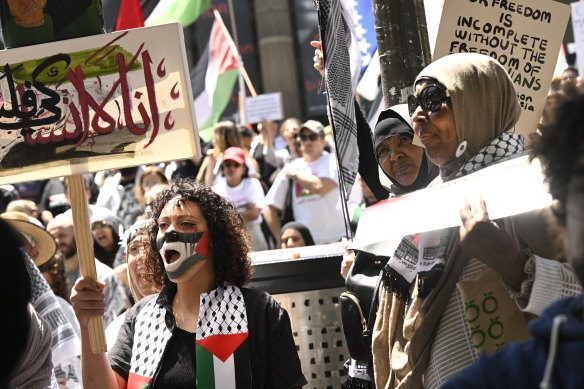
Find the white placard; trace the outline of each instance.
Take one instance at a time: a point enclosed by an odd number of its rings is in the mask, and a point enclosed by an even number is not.
[[[453,53],[472,52],[491,56],[499,61],[509,74],[517,91],[522,110],[521,116],[516,126],[517,132],[526,135],[535,131],[540,119],[554,71],[560,47],[570,15],[570,6],[554,1],[546,0],[447,0],[444,4],[433,60]]]
[[[572,10],[571,14],[572,16],[572,25],[573,33],[576,45],[576,52],[577,64],[578,70],[580,75],[584,75],[584,2],[576,2],[571,4]]]
[[[258,123],[264,120],[279,120],[283,119],[282,97],[280,92],[275,93],[264,94],[254,97],[247,97],[245,101],[247,118],[249,123]]]
[[[552,199],[544,182],[544,177],[538,160],[529,161],[529,156],[522,156],[483,169],[468,176],[380,202],[364,210],[360,218],[354,242],[352,247],[387,256],[392,246],[397,245],[404,235],[435,230],[462,225],[459,212],[467,198],[472,205],[480,196],[484,198],[489,216],[493,220],[526,212],[551,205]]]

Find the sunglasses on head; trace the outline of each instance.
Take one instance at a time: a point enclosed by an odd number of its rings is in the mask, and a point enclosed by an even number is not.
[[[436,84],[430,84],[423,88],[419,95],[410,94],[408,97],[408,107],[410,116],[412,116],[419,105],[425,112],[434,113],[440,111],[444,102],[448,101],[449,97],[446,89]]]
[[[237,168],[241,166],[241,164],[234,161],[231,161],[227,160],[229,161],[224,161],[223,164],[225,167],[230,168],[232,167]]]
[[[301,141],[312,140],[310,141],[315,141],[320,137],[318,136],[320,135],[312,133],[314,134],[304,135],[300,134],[298,137]]]

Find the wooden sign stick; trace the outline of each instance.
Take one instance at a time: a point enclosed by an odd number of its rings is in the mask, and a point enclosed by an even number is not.
[[[94,256],[92,235],[90,229],[87,200],[85,194],[85,183],[82,175],[66,176],[69,198],[71,205],[73,216],[75,238],[77,243],[77,252],[79,261],[80,273],[82,276],[90,279],[95,282],[98,280]],[[96,317],[89,320],[88,325],[91,349],[93,353],[107,352],[103,318]]]

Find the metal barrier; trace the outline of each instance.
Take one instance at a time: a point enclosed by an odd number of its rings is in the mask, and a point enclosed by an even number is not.
[[[342,328],[339,301],[339,295],[344,289],[344,281],[340,274],[340,265],[342,260],[343,250],[341,243],[313,246],[291,249],[275,250],[252,253],[252,259],[254,263],[254,272],[250,287],[263,290],[271,294],[289,314],[295,341],[301,362],[303,372],[308,382],[305,388],[312,389],[340,389],[344,376],[343,364],[349,357]]]

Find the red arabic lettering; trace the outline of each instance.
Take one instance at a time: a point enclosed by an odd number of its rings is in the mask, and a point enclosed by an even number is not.
[[[165,118],[164,125],[164,126],[166,130],[171,130],[174,126],[175,123],[171,116],[172,112],[168,112]]]
[[[174,100],[178,99],[180,96],[180,90],[177,90],[178,83],[177,81],[171,90],[170,95],[170,97]]]
[[[160,62],[157,69],[157,75],[161,78],[163,78],[166,74],[166,70],[164,64],[165,58],[163,58]]]

